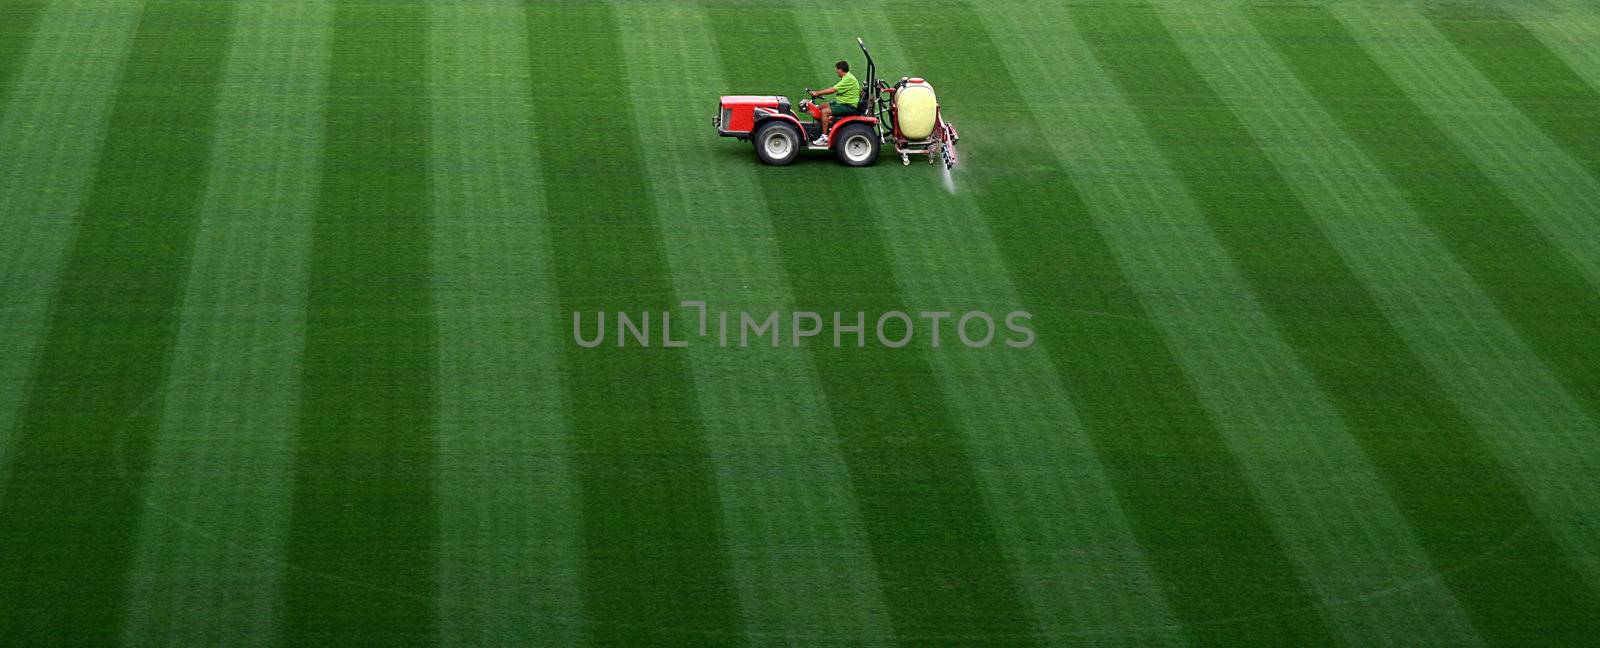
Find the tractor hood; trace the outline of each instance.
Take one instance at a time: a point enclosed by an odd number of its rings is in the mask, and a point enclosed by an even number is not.
[[[729,95],[720,97],[722,106],[745,106],[778,107],[785,97],[777,96],[743,95]]]

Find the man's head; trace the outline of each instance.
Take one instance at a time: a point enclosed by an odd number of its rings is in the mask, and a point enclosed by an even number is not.
[[[847,61],[841,60],[835,63],[836,73],[841,77],[849,72],[849,65]]]

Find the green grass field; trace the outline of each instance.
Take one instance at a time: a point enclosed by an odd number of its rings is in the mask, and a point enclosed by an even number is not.
[[[1063,0],[614,0],[0,0],[0,645],[1051,645],[1512,646],[1593,644],[1600,626],[1600,8],[1589,0]],[[750,144],[717,137],[710,123],[719,94],[788,94],[830,83],[837,58],[865,68],[854,37],[865,37],[884,77],[926,76],[962,137],[953,193],[930,164],[847,169],[820,155],[783,168],[760,166]],[[877,313],[1029,311],[1035,345],[967,347],[952,317],[897,349],[872,336]],[[671,312],[675,347],[651,346],[577,343],[573,315]],[[868,313],[864,345],[790,341],[788,313]],[[717,345],[715,312],[780,313],[781,344]],[[684,300],[703,300],[714,317],[704,338]]]

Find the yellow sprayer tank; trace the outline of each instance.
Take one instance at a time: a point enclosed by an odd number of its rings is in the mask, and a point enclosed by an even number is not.
[[[895,94],[897,122],[902,135],[909,140],[925,140],[931,135],[936,125],[938,110],[938,102],[932,86],[921,78],[911,78],[906,80],[906,85]]]

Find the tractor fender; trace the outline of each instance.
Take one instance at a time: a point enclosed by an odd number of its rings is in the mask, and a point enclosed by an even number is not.
[[[864,115],[855,115],[836,120],[831,126],[828,135],[830,141],[834,140],[836,135],[840,128],[855,123],[865,123],[874,128],[876,134],[879,121],[877,118]]]

